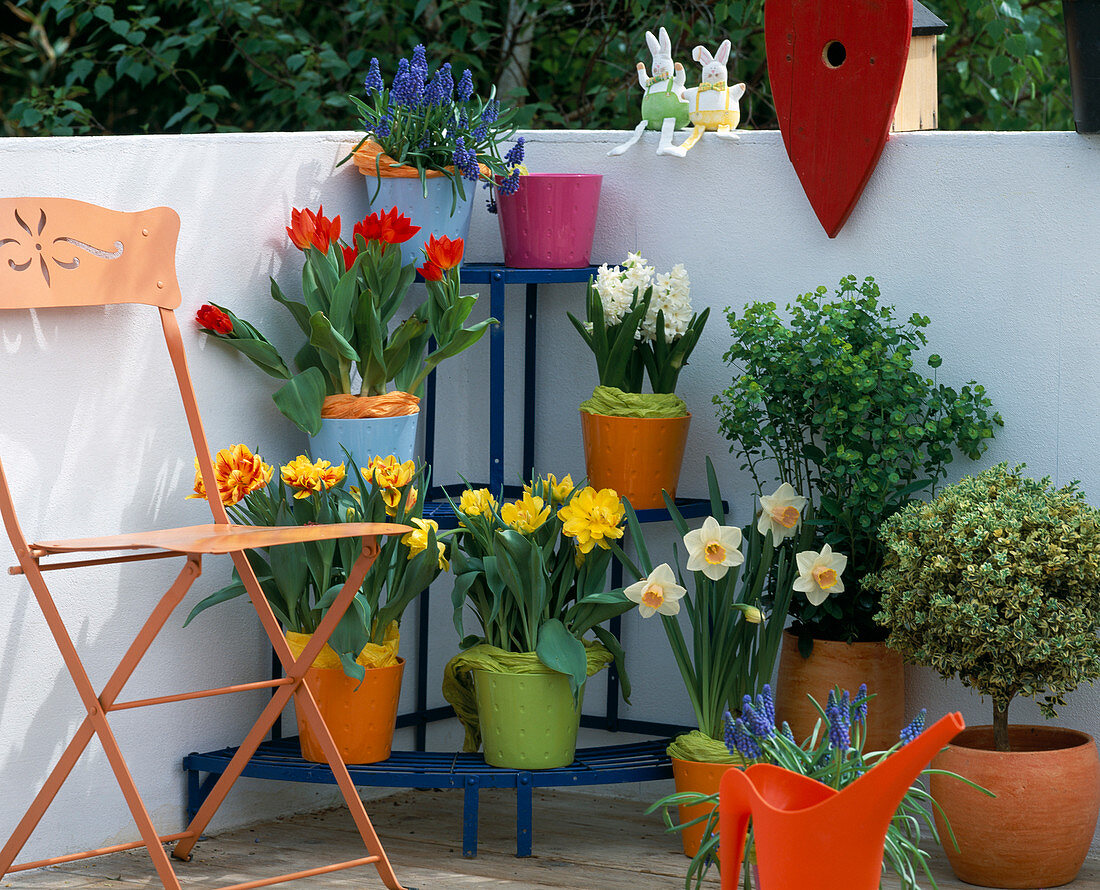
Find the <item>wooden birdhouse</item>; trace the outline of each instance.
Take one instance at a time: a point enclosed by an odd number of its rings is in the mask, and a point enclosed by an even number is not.
[[[937,37],[947,30],[947,25],[918,0],[914,0],[912,36],[902,85],[896,108],[891,130],[895,132],[936,129],[938,125]]]

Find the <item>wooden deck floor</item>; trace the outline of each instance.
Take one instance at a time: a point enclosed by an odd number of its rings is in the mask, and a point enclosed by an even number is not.
[[[403,792],[368,803],[368,810],[400,879],[409,890],[529,890],[533,888],[571,888],[575,890],[680,890],[687,860],[678,849],[678,838],[666,834],[657,816],[645,816],[640,801],[565,792],[535,792],[534,856],[515,859],[514,793],[486,790],[481,795],[479,854],[474,860],[461,858],[461,794],[432,791]],[[177,865],[184,890],[202,890],[359,857],[364,852],[346,811],[340,809],[285,818],[207,838],[196,846],[193,861]],[[6,877],[0,887],[16,890],[134,890],[160,887],[145,851],[139,850]],[[357,869],[280,885],[295,890],[320,890],[382,887],[371,865]],[[1073,890],[1100,890],[1100,862],[1090,862],[1072,885]],[[934,869],[941,890],[961,890],[967,886],[955,880],[941,860]],[[895,890],[897,882],[889,879],[883,887]]]

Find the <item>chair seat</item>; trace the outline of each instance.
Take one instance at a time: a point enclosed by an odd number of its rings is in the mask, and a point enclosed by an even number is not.
[[[209,524],[101,537],[39,542],[29,545],[47,553],[158,549],[187,554],[224,554],[245,549],[263,548],[283,544],[375,535],[402,535],[413,530],[410,526],[393,523],[339,523],[334,524],[282,527],[258,527],[229,524]]]

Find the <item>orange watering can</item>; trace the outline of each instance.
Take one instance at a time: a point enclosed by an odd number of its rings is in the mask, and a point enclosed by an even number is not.
[[[877,890],[880,884],[886,831],[896,809],[918,774],[937,752],[965,727],[960,713],[946,715],[906,745],[877,764],[856,781],[839,791],[808,777],[768,764],[756,764],[744,770],[730,769],[723,776],[720,787],[719,823],[722,888],[736,888],[750,816],[753,820],[757,862],[761,886],[766,890]]]

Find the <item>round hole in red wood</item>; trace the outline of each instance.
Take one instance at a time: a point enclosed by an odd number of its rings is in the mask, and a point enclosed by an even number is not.
[[[825,65],[830,68],[838,68],[843,65],[846,59],[846,48],[840,41],[834,40],[827,43],[824,48],[822,56]]]

